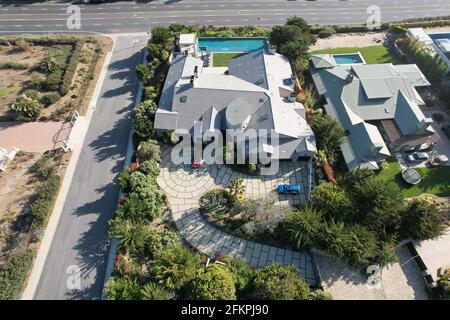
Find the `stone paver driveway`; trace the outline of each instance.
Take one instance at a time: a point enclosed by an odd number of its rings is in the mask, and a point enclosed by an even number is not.
[[[251,177],[235,172],[225,165],[213,165],[195,169],[188,165],[174,165],[170,160],[170,148],[162,148],[162,158],[161,173],[158,179],[158,183],[163,191],[167,196],[173,213],[174,220],[183,238],[191,245],[206,255],[218,254],[238,258],[242,258],[253,267],[258,268],[264,267],[275,262],[293,266],[299,269],[301,276],[312,286],[316,286],[315,265],[310,254],[305,252],[297,252],[245,240],[229,234],[211,225],[205,221],[199,211],[198,202],[201,195],[212,189],[227,186],[229,181],[234,177],[239,177],[243,179],[247,187],[248,196],[257,197],[277,196],[273,191],[279,182],[303,183],[304,176],[302,166],[296,169],[288,164],[281,166],[281,172],[277,175],[265,178]],[[300,194],[296,200],[297,205],[306,199],[306,194]],[[280,204],[289,204],[290,200],[277,198]]]

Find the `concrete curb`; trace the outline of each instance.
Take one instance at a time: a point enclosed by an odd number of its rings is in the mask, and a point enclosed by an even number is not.
[[[45,263],[49,251],[60,219],[65,202],[79,158],[85,137],[87,133],[92,116],[94,112],[97,101],[99,97],[110,61],[115,47],[116,39],[111,37],[114,43],[112,50],[106,55],[98,81],[96,85],[87,111],[85,116],[80,118],[77,122],[81,120],[83,127],[80,128],[81,133],[77,140],[77,146],[74,150],[70,160],[65,174],[56,200],[36,256],[33,265],[32,269],[27,281],[27,284],[21,296],[21,300],[33,300]]]

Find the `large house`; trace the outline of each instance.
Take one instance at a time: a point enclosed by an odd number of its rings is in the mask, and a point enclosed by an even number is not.
[[[378,169],[378,163],[385,160],[394,151],[400,149],[402,145],[423,139],[435,132],[430,124],[432,120],[425,117],[419,106],[425,105],[417,90],[430,84],[416,65],[364,64],[338,65],[332,55],[321,54],[311,56],[311,73],[319,94],[325,98],[325,109],[328,114],[339,121],[346,131],[345,139],[341,147],[344,159],[349,169],[361,168]]]
[[[265,129],[269,132],[275,132],[279,137],[278,144],[272,138],[262,147],[272,159],[300,159],[310,158],[316,151],[314,134],[305,119],[305,107],[296,101],[295,81],[288,58],[264,48],[237,57],[229,61],[228,67],[206,67],[202,59],[184,52],[175,56],[169,69],[156,114],[154,128],[159,131],[182,129],[188,130],[195,140],[208,131],[213,132],[217,130],[233,129],[244,133],[251,129]]]

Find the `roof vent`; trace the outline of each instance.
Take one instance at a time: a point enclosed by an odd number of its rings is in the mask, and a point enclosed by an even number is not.
[[[193,74],[190,78],[190,87],[194,87],[194,81],[195,77]]]
[[[187,102],[187,96],[185,95],[180,97],[180,102],[184,103]]]
[[[353,74],[349,73],[346,78],[346,82],[348,83],[352,83],[352,82],[354,78]]]
[[[260,79],[255,82],[256,85],[260,85],[263,84],[264,80],[262,79]]]
[[[198,78],[198,68],[197,64],[194,68],[194,74],[195,78]]]
[[[260,98],[259,101],[260,103],[265,102],[265,99],[264,98]]]
[[[260,122],[267,120],[269,117],[267,114],[263,114],[265,115],[262,115],[259,119]]]

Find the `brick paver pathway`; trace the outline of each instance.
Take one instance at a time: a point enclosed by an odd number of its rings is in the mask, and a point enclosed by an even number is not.
[[[274,188],[282,181],[302,182],[304,170],[286,167],[285,172],[282,165],[280,174],[263,178],[249,176],[235,172],[225,165],[213,165],[195,169],[188,165],[175,165],[170,160],[170,148],[162,148],[162,159],[161,173],[158,179],[158,183],[168,198],[176,225],[184,239],[191,245],[206,255],[218,254],[238,258],[242,258],[253,267],[260,268],[276,262],[298,268],[302,277],[312,286],[317,285],[313,262],[310,254],[305,252],[298,252],[266,245],[242,239],[227,233],[209,224],[200,214],[198,204],[200,196],[210,190],[221,187],[226,187],[232,177],[238,177],[243,179],[247,187],[248,196],[262,197],[272,193]],[[299,195],[299,201],[306,199],[306,194]],[[288,200],[281,199],[279,204],[288,204]]]

